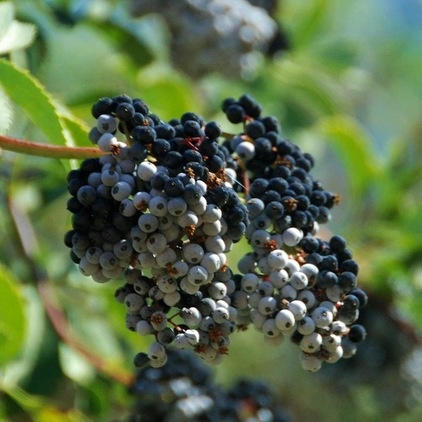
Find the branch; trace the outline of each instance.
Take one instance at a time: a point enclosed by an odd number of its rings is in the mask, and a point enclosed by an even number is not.
[[[59,146],[48,144],[34,142],[15,138],[3,135],[0,135],[0,148],[11,151],[26,154],[50,158],[65,159],[80,159],[100,157],[104,155],[104,152],[95,147],[79,147]]]

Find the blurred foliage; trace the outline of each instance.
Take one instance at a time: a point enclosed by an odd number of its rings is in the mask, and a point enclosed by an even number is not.
[[[159,18],[151,14],[136,20],[129,15],[126,1],[18,0],[0,3],[0,133],[40,142],[82,145],[91,124],[90,107],[97,97],[122,93],[142,97],[158,115],[169,120],[191,109],[210,119],[221,117],[220,101],[227,96],[236,97],[248,91],[264,105],[266,113],[280,117],[284,134],[316,157],[315,175],[330,190],[339,192],[343,200],[328,228],[347,238],[361,267],[360,282],[370,293],[370,304],[365,316],[370,336],[356,357],[344,364],[323,370],[321,375],[303,373],[289,345],[271,349],[256,338],[253,330],[235,335],[230,356],[216,370],[219,381],[230,384],[239,376],[255,376],[272,382],[296,420],[354,421],[369,420],[413,421],[422,419],[422,366],[420,336],[422,325],[422,126],[422,75],[422,2],[415,0],[336,1],[318,0],[307,2],[284,0],[278,5],[277,18],[289,38],[290,49],[265,61],[253,79],[225,80],[215,73],[193,81],[168,63],[168,33]],[[66,174],[73,162],[39,158],[0,151],[0,419],[7,421],[121,421],[130,412],[131,400],[125,386],[133,372],[132,356],[147,345],[124,328],[123,311],[113,298],[115,285],[97,285],[81,276],[62,247],[63,235],[71,225],[66,211]]]

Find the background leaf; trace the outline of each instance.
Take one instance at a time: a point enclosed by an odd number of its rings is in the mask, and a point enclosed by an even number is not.
[[[3,59],[0,62],[0,83],[5,91],[9,96],[18,106],[22,108],[35,125],[40,128],[52,144],[66,145],[68,142],[64,134],[63,127],[56,109],[50,96],[38,81],[26,71],[18,68],[15,65]]]
[[[364,190],[373,182],[380,169],[379,164],[370,150],[371,146],[371,142],[367,137],[364,131],[357,122],[349,117],[336,115],[327,117],[320,120],[317,129],[322,136],[329,141],[334,149],[338,154],[342,162],[347,174],[347,179],[351,189],[350,196],[361,198]]]
[[[4,265],[0,263],[0,284],[1,288],[0,301],[0,365],[3,366],[9,361],[15,359],[21,350],[25,338],[26,326],[26,319],[24,309],[24,303],[17,288],[20,284]]]

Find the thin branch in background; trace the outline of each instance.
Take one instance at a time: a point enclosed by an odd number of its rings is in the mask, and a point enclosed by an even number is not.
[[[96,368],[101,372],[121,383],[127,386],[132,385],[133,375],[122,368],[115,368],[117,367],[101,357],[96,355],[78,339],[75,336],[64,312],[55,296],[47,275],[44,269],[39,267],[32,257],[35,256],[38,245],[35,234],[30,221],[23,210],[19,209],[9,197],[8,202],[8,206],[18,241],[18,246],[22,252],[22,256],[31,273],[33,282],[37,287],[45,309],[48,316],[53,326],[57,333],[64,342],[83,356]],[[32,233],[33,241],[29,242],[25,241],[27,233]]]
[[[72,332],[71,328],[63,311],[60,307],[59,303],[56,297],[54,297],[53,290],[47,281],[39,281],[37,286],[43,303],[48,316],[58,334],[68,346],[75,350],[85,357],[95,368],[121,383],[127,386],[131,385],[133,380],[133,376],[120,368],[113,368],[109,362],[95,355],[76,339]]]

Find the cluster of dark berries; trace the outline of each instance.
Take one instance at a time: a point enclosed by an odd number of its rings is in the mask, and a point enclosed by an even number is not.
[[[210,370],[191,353],[171,350],[166,365],[159,368],[144,367],[139,370],[135,381],[131,388],[131,393],[136,399],[135,407],[129,419],[130,422],[149,421],[179,422],[183,421],[200,422],[213,421],[232,422],[263,421],[286,422],[290,420],[288,412],[279,405],[279,401],[266,383],[254,380],[241,380],[228,390],[216,385],[212,377]]]
[[[68,209],[72,214],[72,229],[65,236],[65,242],[81,272],[99,282],[121,278],[126,281],[116,292],[116,299],[125,305],[127,327],[141,335],[151,335],[155,338],[146,354],[152,366],[159,367],[166,363],[168,346],[192,350],[205,360],[216,363],[228,352],[231,332],[253,324],[271,343],[278,344],[287,336],[300,344],[303,368],[313,371],[318,370],[324,361],[331,363],[354,354],[357,345],[366,335],[364,328],[354,323],[367,300],[365,293],[357,287],[358,266],[342,237],[334,236],[328,241],[317,238],[319,225],[329,221],[331,208],[339,201],[337,196],[312,178],[313,157],[279,135],[279,123],[274,117],[261,115],[261,106],[249,95],[224,100],[222,107],[230,122],[243,125],[241,134],[225,135],[216,122],[206,122],[195,113],[188,112],[165,123],[141,100],[121,95],[113,98],[102,98],[93,105],[92,113],[98,122],[90,133],[90,140],[106,153],[102,158],[85,160],[79,169],[71,171],[68,177],[69,193]],[[227,262],[227,254],[244,237],[251,247],[234,266]]]
[[[262,2],[243,0],[232,1],[228,0],[131,0],[131,11],[136,16],[142,16],[152,13],[158,14],[164,21],[171,34],[169,51],[173,65],[190,76],[196,78],[215,72],[222,74],[232,79],[251,74],[258,68],[262,61],[262,53],[280,49],[284,47],[276,21],[267,13],[275,7]]]

